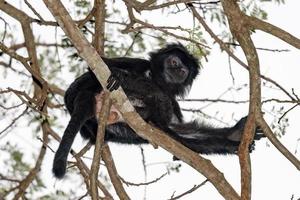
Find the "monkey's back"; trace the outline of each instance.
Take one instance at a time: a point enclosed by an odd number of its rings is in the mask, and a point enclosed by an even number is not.
[[[102,91],[102,87],[95,76],[92,72],[88,71],[80,76],[73,82],[71,84],[68,88],[65,93],[64,99],[67,109],[71,114],[73,110],[73,104],[74,100],[78,94],[78,93],[82,91],[86,91],[90,92],[94,94],[99,93]]]

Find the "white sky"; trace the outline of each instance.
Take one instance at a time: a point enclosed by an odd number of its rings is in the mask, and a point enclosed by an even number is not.
[[[271,144],[265,139],[256,143],[256,151],[251,154],[253,177],[253,189],[252,196],[254,200],[267,199],[291,199],[292,195],[296,195],[294,199],[300,198],[300,172],[272,146],[267,147],[266,143]],[[269,35],[258,32],[253,37],[257,47],[261,47],[277,49],[290,49],[292,52],[282,53],[259,51],[261,67],[261,73],[271,77],[290,91],[294,87],[296,94],[300,94],[299,78],[299,51]],[[220,54],[218,46],[214,46],[208,62],[202,63],[204,67],[190,94],[190,98],[215,98],[233,84],[229,73],[228,58],[226,54]],[[154,200],[169,199],[175,190],[177,195],[190,189],[194,185],[200,183],[206,179],[190,167],[183,163],[180,173],[172,173],[158,182],[147,187],[147,199]],[[111,148],[120,175],[128,181],[137,183],[144,181],[144,173],[139,149],[133,146],[111,144]],[[269,12],[269,22],[282,28],[300,39],[300,29],[298,25],[300,1],[294,0],[289,0],[286,5],[278,6],[270,3],[265,9]],[[237,156],[205,156],[211,160],[238,192],[240,185],[240,170]],[[71,178],[61,181],[56,181],[50,173],[54,154],[49,151],[41,171],[46,182],[45,191],[68,187],[85,189],[85,186],[79,186],[75,179]],[[300,109],[296,108],[288,114],[290,125],[285,136],[280,139],[290,151],[295,152],[300,129],[299,119]],[[247,104],[235,105],[214,104],[205,110],[214,114],[218,112],[218,116],[224,116],[224,121],[229,120],[234,111],[234,118],[238,119],[247,114]],[[29,130],[24,121],[24,126],[11,133],[9,137],[0,140],[0,145],[12,137],[19,141],[22,140],[21,148],[28,152],[27,156],[30,161],[33,146],[38,148],[40,144],[36,138],[28,138]],[[183,200],[206,199],[218,200],[222,198],[210,183],[206,184],[195,192],[184,197]],[[150,146],[145,147],[146,163],[172,162],[172,156],[163,150],[155,150]],[[247,72],[232,61],[232,67],[237,87],[248,81]],[[151,21],[162,22],[183,24],[192,20],[174,15],[167,19],[160,19],[161,15],[151,14]],[[153,180],[166,172],[165,166],[157,164],[148,168],[148,180]],[[143,198],[144,187],[124,187],[132,199],[139,200]],[[240,96],[231,93],[223,98],[247,99],[247,92]],[[84,142],[77,136],[75,146],[79,149]],[[277,91],[263,90],[267,95],[278,95]],[[13,80],[5,80],[5,87],[14,85]],[[272,121],[272,116],[266,114],[267,121]],[[51,143],[52,148],[56,148],[57,143]],[[182,107],[191,107],[182,103]],[[300,159],[299,153],[295,155]],[[197,108],[197,103],[192,107]],[[214,31],[218,32],[217,26]],[[271,107],[267,104],[266,108]]]

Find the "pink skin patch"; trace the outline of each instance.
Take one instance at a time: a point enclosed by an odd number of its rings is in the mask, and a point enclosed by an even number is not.
[[[108,116],[107,124],[113,124],[119,122],[124,121],[121,114],[114,106],[115,105],[112,105],[110,111],[109,118]],[[95,94],[96,104],[96,116],[97,120],[99,120],[98,117],[101,110],[102,104],[103,95],[104,93],[102,92],[100,93],[96,95]]]

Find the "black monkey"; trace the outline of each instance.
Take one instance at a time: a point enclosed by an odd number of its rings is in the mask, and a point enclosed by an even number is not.
[[[108,65],[112,73],[108,81],[107,89],[112,90],[116,89],[120,84],[131,102],[144,120],[153,124],[186,146],[199,153],[234,153],[237,151],[245,121],[244,118],[233,127],[218,129],[202,125],[195,122],[183,123],[181,111],[175,96],[183,96],[192,84],[199,71],[199,67],[195,58],[180,44],[169,44],[164,48],[150,54],[150,60],[121,57],[122,58],[103,58],[104,62]],[[67,157],[76,134],[79,130],[84,139],[88,139],[93,143],[95,142],[97,127],[97,121],[95,117],[96,103],[95,96],[99,94],[103,89],[93,73],[89,71],[82,75],[73,82],[67,90],[65,94],[65,105],[72,116],[62,138],[62,140],[55,155],[53,166],[53,173],[57,178],[61,178],[65,175],[66,167]],[[109,141],[130,144],[136,144],[147,143],[147,141],[140,137],[123,121],[112,124],[106,126],[105,141]],[[260,139],[257,135],[256,139]]]

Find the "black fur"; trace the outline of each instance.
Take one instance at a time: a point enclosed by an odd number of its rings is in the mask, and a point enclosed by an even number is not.
[[[234,127],[218,129],[204,126],[195,122],[187,123],[182,123],[182,114],[175,96],[183,96],[191,86],[195,78],[199,72],[199,67],[195,58],[180,44],[170,44],[164,48],[150,54],[150,60],[130,58],[103,58],[104,62],[108,65],[113,75],[108,79],[108,90],[115,90],[120,84],[130,100],[138,112],[145,121],[150,122],[184,145],[197,152],[206,154],[217,153],[223,154],[228,153],[234,153],[237,151],[244,124],[244,119]],[[56,178],[62,178],[66,171],[66,167],[67,157],[74,139],[79,130],[83,138],[88,139],[94,144],[97,131],[97,121],[95,117],[95,107],[96,103],[95,96],[103,90],[100,84],[93,73],[89,71],[82,75],[73,82],[67,90],[65,94],[65,103],[68,110],[71,115],[70,121],[65,131],[58,149],[55,155],[53,166],[53,172]],[[106,126],[105,141],[130,144],[138,144],[147,143],[147,141],[141,138],[124,122],[117,122],[117,123]]]

